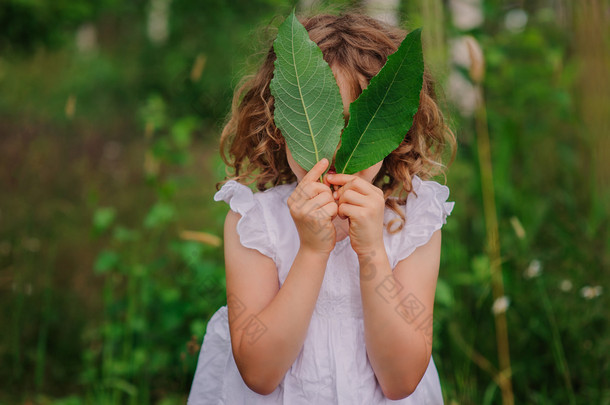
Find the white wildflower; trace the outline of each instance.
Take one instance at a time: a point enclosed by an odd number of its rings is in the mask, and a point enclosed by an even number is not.
[[[587,286],[583,287],[580,291],[581,294],[584,298],[589,300],[598,297],[602,294],[603,289],[602,287],[598,285],[599,286]]]
[[[510,303],[510,299],[506,296],[501,296],[495,300],[492,306],[492,312],[495,316],[496,315],[506,312],[507,308],[508,308]]]
[[[567,279],[565,279],[561,281],[559,287],[562,291],[567,292],[568,292],[572,289],[573,285],[571,281]]]
[[[522,9],[515,9],[510,11],[506,14],[504,23],[506,28],[510,31],[514,33],[518,33],[523,31],[527,23],[528,19],[528,15],[526,11]]]
[[[361,3],[364,5],[367,15],[371,16],[376,19],[392,25],[396,25],[399,23],[398,18],[398,10],[401,3],[397,0],[365,0]],[[321,1],[304,0],[306,1],[302,1],[306,6],[309,2],[310,7],[314,3],[321,3]]]
[[[541,263],[540,261],[535,259],[531,261],[528,267],[525,271],[523,276],[527,279],[531,279],[537,277],[541,274]]]
[[[454,25],[461,30],[467,31],[482,25],[484,18],[482,0],[450,0],[449,5]]]
[[[147,31],[148,36],[151,41],[152,42],[159,45],[165,43],[169,35],[169,22],[170,0],[152,0],[151,5],[149,9]]]
[[[76,47],[79,52],[86,53],[95,51],[98,47],[97,33],[95,25],[91,23],[85,23],[78,28],[76,32],[76,39],[75,37]]]

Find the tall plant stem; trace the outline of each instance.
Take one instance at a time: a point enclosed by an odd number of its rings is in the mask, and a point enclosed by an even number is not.
[[[504,289],[502,275],[498,223],[495,202],[492,166],[487,117],[485,103],[481,84],[476,84],[478,99],[478,104],[475,114],[476,135],[482,192],[484,217],[485,216],[487,253],[489,258],[491,275],[492,293],[494,301],[504,296]],[[512,387],[510,358],[508,334],[505,312],[501,311],[494,314],[496,334],[496,341],[499,363],[499,373],[496,379],[500,384],[503,405],[514,405],[514,395]]]
[[[35,382],[36,391],[41,392],[43,388],[45,374],[47,353],[48,337],[52,314],[52,289],[51,278],[52,272],[51,265],[47,264],[43,271],[43,300],[41,321],[38,335],[36,353]],[[54,244],[49,247],[50,255],[50,263],[54,262],[56,254],[56,245]]]

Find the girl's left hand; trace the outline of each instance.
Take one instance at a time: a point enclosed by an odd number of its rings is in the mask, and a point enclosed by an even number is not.
[[[385,208],[385,200],[381,189],[358,176],[346,174],[330,174],[326,176],[328,183],[341,186],[337,192],[335,199],[338,205],[338,215],[342,218],[349,217],[349,235],[352,248],[360,257],[379,249],[384,249],[383,234],[383,224]]]

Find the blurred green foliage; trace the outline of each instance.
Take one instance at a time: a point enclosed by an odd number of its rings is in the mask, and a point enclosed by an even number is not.
[[[0,50],[27,54],[39,46],[43,46],[53,49],[57,49],[70,39],[75,28],[83,22],[91,19],[102,9],[103,5],[112,2],[92,2],[84,0],[62,0],[50,2],[39,0],[13,0],[0,3],[0,25],[2,29],[0,33]]]
[[[8,0],[0,3],[0,186],[0,303],[5,310],[0,317],[5,333],[0,334],[0,403],[82,404],[133,403],[183,404],[188,393],[202,339],[209,317],[226,302],[223,251],[212,236],[221,237],[226,205],[213,202],[214,185],[225,176],[217,145],[219,130],[231,103],[232,91],[243,74],[251,72],[273,39],[275,28],[295,3],[287,0],[172,1],[168,9],[167,38],[153,41],[149,29],[153,1],[66,1]],[[521,5],[528,18],[522,30],[506,29],[506,15],[517,6],[497,0],[484,2],[485,24],[467,32],[481,43],[486,61],[484,88],[489,125],[505,290],[509,300],[507,316],[516,403],[554,404],[559,403],[610,404],[610,344],[607,318],[610,239],[607,191],[597,186],[594,170],[595,133],[583,115],[582,44],[577,42],[576,3],[534,1]],[[458,155],[447,176],[455,208],[444,229],[441,270],[436,296],[434,354],[447,404],[500,404],[499,388],[482,363],[497,365],[491,291],[474,120],[447,102],[446,108],[459,142]],[[441,44],[462,33],[452,25],[448,7],[430,8],[423,1],[402,2],[401,14],[409,27],[423,25],[441,33]],[[442,51],[430,58],[441,79],[439,90],[448,87],[449,60]],[[203,239],[182,232],[195,230]]]

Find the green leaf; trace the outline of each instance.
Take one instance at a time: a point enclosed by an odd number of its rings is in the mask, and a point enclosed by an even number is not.
[[[94,265],[94,270],[96,274],[102,274],[114,269],[117,267],[120,260],[119,254],[113,251],[106,250],[101,252],[98,256]]]
[[[192,140],[192,134],[199,125],[199,121],[196,117],[192,116],[187,116],[179,120],[172,126],[171,131],[171,136],[175,145],[181,149],[186,149],[191,144]]]
[[[116,226],[113,232],[113,238],[119,242],[129,242],[138,240],[140,235],[138,231],[121,226]]]
[[[339,141],[341,131],[344,127],[343,106],[339,89],[331,69],[324,59],[321,50],[310,38],[306,30],[295,16],[293,11],[281,25],[273,46],[277,58],[274,64],[274,76],[270,84],[271,93],[275,99],[274,121],[283,135],[295,161],[308,172],[321,158],[327,158],[331,162]]]
[[[437,280],[437,286],[435,296],[435,302],[443,305],[447,307],[451,307],[454,302],[452,291],[449,283],[442,279]]]
[[[157,202],[149,211],[144,221],[144,227],[149,229],[152,228],[156,228],[166,224],[172,220],[175,215],[175,211],[173,206],[162,202]]]
[[[93,221],[94,229],[97,234],[100,234],[110,227],[115,219],[116,215],[116,210],[112,207],[103,207],[96,210],[94,214]]]
[[[400,145],[411,126],[419,105],[419,100],[423,82],[423,57],[421,45],[421,28],[408,34],[395,53],[389,56],[386,63],[377,75],[372,78],[368,86],[355,101],[350,104],[350,116],[348,124],[341,136],[341,145],[336,155],[335,166],[337,173],[352,174],[365,169],[382,160]]]

